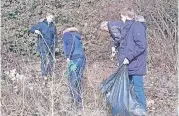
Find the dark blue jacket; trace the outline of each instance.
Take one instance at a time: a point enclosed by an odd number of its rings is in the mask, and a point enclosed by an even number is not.
[[[32,27],[30,30],[31,33],[33,33],[36,31],[34,30],[39,30],[42,34],[46,42],[49,47],[49,48],[53,46],[54,44],[56,49],[58,46],[58,40],[56,28],[55,24],[53,22],[49,24],[48,23],[46,20],[45,18],[45,20]],[[38,47],[37,45],[37,51],[41,52],[44,48],[45,47],[47,47],[44,41],[40,35],[38,35],[38,39],[37,43]]]
[[[146,27],[145,23],[138,22],[133,20],[129,20],[124,23],[121,21],[110,21],[108,25],[109,26],[119,26],[120,29],[121,27],[121,39],[119,40],[114,40],[118,45],[118,53],[119,63],[121,63],[125,60],[123,59],[126,58],[128,59],[130,63],[128,67],[128,71],[129,75],[142,75],[146,74],[146,69],[147,51],[147,46],[146,31]]]
[[[81,37],[79,33],[77,32],[68,32],[64,33],[64,34],[62,38],[63,40],[63,47],[66,58],[74,59],[81,58],[85,58],[85,55],[82,43]]]

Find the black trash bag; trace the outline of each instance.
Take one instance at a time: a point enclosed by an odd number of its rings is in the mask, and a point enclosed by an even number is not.
[[[116,72],[109,77],[101,83],[99,87],[100,91],[104,94],[107,100],[107,103],[109,103],[113,109],[114,108],[116,109],[114,110],[118,112],[114,112],[113,111],[113,115],[118,116],[134,116],[132,115],[142,116],[146,114],[145,111],[146,110],[142,107],[140,105],[136,100],[136,98],[134,92],[133,85],[131,84],[129,84],[128,70],[126,69],[128,68],[127,65],[121,65]]]
[[[133,84],[130,84],[129,88],[130,86],[129,91],[129,111],[132,116],[146,116],[147,114],[147,113],[144,107],[141,106],[140,103],[137,102],[137,97],[135,96]]]

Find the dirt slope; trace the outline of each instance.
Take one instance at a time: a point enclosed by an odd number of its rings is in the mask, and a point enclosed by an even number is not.
[[[120,8],[121,8],[126,4],[131,4],[138,13],[145,16],[148,27],[147,34],[148,42],[148,71],[145,77],[145,85],[148,104],[148,110],[149,116],[177,116],[177,81],[176,70],[177,40],[177,6],[175,0],[170,1],[166,0],[161,1],[155,0],[153,1],[147,0],[124,1],[112,0],[44,0],[2,0],[1,4],[2,12],[2,22],[1,26],[2,32],[1,46],[2,62],[1,102],[2,116],[10,115],[11,116],[17,115],[32,116],[51,116],[53,112],[53,116],[74,116],[82,114],[84,116],[110,116],[110,109],[107,105],[103,97],[98,90],[98,86],[102,80],[108,77],[116,68],[116,62],[112,62],[109,57],[110,53],[110,48],[109,35],[106,33],[99,30],[100,23],[105,20],[118,20]],[[84,78],[84,108],[82,112],[77,112],[71,106],[67,79],[64,75],[66,65],[63,56],[61,39],[59,39],[60,54],[56,58],[55,76],[53,80],[48,82],[48,87],[44,86],[41,80],[40,71],[40,58],[35,56],[34,45],[36,36],[28,33],[29,28],[38,22],[42,17],[44,10],[45,10],[55,13],[58,32],[60,32],[64,24],[73,24],[82,30],[83,41],[87,58],[87,65]],[[61,38],[61,33],[58,37]],[[53,90],[52,87],[52,81],[53,83]]]

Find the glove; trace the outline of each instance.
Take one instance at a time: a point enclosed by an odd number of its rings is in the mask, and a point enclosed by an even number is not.
[[[55,52],[58,53],[59,53],[59,48],[55,48]]]
[[[41,32],[39,30],[35,30],[35,33],[41,35]]]
[[[115,47],[112,47],[112,55],[115,55],[116,53]]]
[[[115,60],[113,58],[115,57],[116,53],[115,47],[112,47],[112,49],[111,60]]]
[[[116,54],[116,52],[115,47],[112,47],[112,55],[110,56],[114,57]]]
[[[70,59],[68,57],[66,61],[67,63],[68,65],[70,63]]]
[[[123,62],[124,66],[125,65],[129,64],[129,61],[126,57]]]
[[[36,52],[36,56],[39,57],[40,57],[41,53],[40,55],[40,52]]]

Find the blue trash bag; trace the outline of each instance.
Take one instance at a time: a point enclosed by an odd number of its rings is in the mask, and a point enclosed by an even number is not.
[[[107,102],[112,108],[112,114],[115,116],[142,116],[146,115],[146,112],[144,108],[140,106],[141,105],[137,102],[134,91],[133,86],[132,84],[129,84],[128,69],[127,65],[123,65],[123,64],[117,69],[118,70],[114,73],[100,84],[99,88],[102,93],[103,94],[105,95]]]

